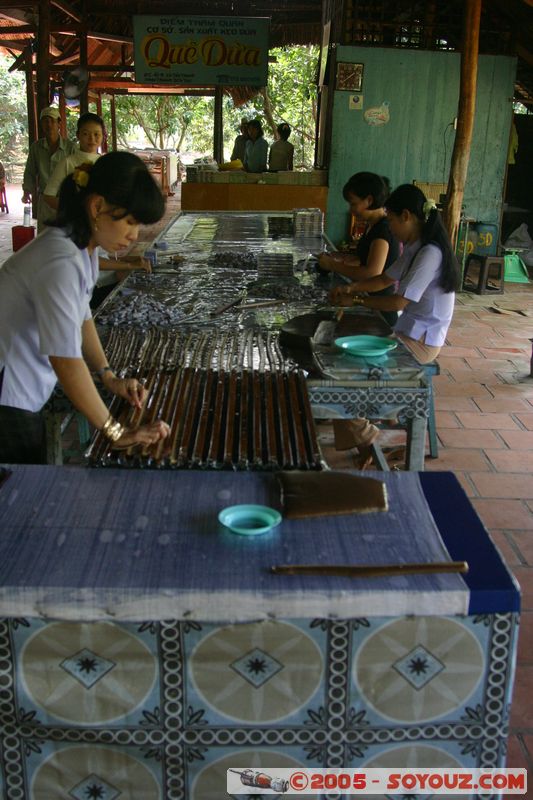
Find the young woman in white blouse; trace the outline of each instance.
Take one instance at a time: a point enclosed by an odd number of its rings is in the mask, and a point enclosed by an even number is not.
[[[347,286],[335,288],[330,294],[330,302],[334,305],[348,306],[360,305],[383,312],[399,311],[399,318],[393,327],[394,335],[401,340],[421,364],[429,363],[436,358],[445,342],[447,332],[452,319],[456,292],[460,284],[460,269],[448,235],[434,202],[427,199],[419,188],[409,183],[397,188],[384,203],[391,233],[404,244],[402,255],[381,274],[364,280],[355,281]],[[366,466],[371,458],[370,446],[379,434],[379,429],[364,419],[360,418],[343,423],[343,446],[337,449],[358,448],[360,455],[360,467]],[[395,286],[395,293],[387,296],[364,295]]]
[[[63,180],[59,197],[58,219],[47,230],[8,259],[0,270],[0,463],[43,463],[45,459],[44,423],[41,411],[58,381],[76,409],[85,415],[93,427],[99,429],[118,447],[155,443],[169,434],[169,427],[162,421],[128,430],[112,418],[95,385],[93,374],[111,392],[124,398],[140,409],[146,395],[146,389],[134,378],[119,378],[108,363],[91,315],[89,304],[98,269],[98,247],[112,251],[124,249],[137,239],[140,223],[150,224],[159,220],[164,212],[164,199],[142,160],[129,153],[115,152],[104,156],[93,164],[83,164]]]

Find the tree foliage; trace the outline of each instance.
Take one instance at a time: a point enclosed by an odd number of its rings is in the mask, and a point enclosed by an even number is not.
[[[224,151],[228,159],[242,118],[259,118],[263,125],[266,139],[271,143],[276,137],[276,126],[283,121],[288,122],[292,129],[291,141],[295,147],[295,167],[309,167],[313,164],[316,114],[316,73],[319,49],[315,46],[277,48],[269,52],[275,61],[269,64],[268,85],[242,106],[236,108],[230,95],[223,95]],[[132,95],[116,95],[117,144],[121,148],[144,146],[160,149],[175,149],[182,153],[212,155],[214,104],[214,97],[175,95]],[[8,73],[10,60],[0,56],[0,95],[2,102],[2,113],[0,117],[0,159],[10,162],[14,158],[9,154],[17,151],[24,158],[27,146],[27,122],[25,78],[22,72]],[[67,124],[69,138],[74,139],[78,112],[69,108]],[[103,115],[106,126],[110,129],[110,103],[104,96]]]
[[[313,163],[316,113],[316,73],[319,49],[315,46],[278,48],[270,52],[276,59],[269,67],[268,86],[244,105],[236,109],[230,96],[224,96],[223,111],[225,153],[228,158],[242,118],[258,118],[262,120],[266,138],[273,142],[278,123],[287,121],[293,130],[291,140],[295,146],[295,166],[309,167]],[[191,152],[212,155],[214,99],[210,97],[171,95],[125,95],[116,97],[116,109],[118,140],[120,147],[130,147],[144,136],[147,146],[162,149],[176,149],[182,153]]]
[[[9,73],[9,67],[13,61],[0,54],[0,102],[1,106],[0,123],[0,159],[8,169],[8,175],[10,166],[15,161],[20,160],[21,151],[27,149],[27,116],[25,78],[24,74],[19,72]]]

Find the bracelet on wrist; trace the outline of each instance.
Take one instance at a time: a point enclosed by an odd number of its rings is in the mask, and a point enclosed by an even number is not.
[[[108,440],[112,442],[116,442],[123,434],[125,430],[124,426],[112,417],[111,413],[103,425],[101,431]]]
[[[94,374],[101,379],[102,379],[105,372],[113,372],[113,368],[111,366],[107,365],[103,367],[97,370],[96,370]]]
[[[359,305],[363,306],[365,305],[364,298],[358,295],[354,295],[353,299],[352,300],[352,305],[355,306]]]

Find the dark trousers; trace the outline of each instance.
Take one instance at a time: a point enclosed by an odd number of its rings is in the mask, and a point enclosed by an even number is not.
[[[9,464],[46,464],[46,434],[43,414],[39,412],[32,412],[7,406],[0,405],[0,463]]]

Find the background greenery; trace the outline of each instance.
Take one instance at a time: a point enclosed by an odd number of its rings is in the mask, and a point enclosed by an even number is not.
[[[319,52],[316,46],[275,48],[269,52],[276,62],[269,64],[268,86],[239,107],[235,107],[233,99],[228,95],[224,95],[223,110],[225,155],[228,159],[242,118],[259,118],[263,125],[266,140],[274,141],[276,126],[283,121],[288,122],[292,129],[291,140],[295,147],[294,168],[311,168],[313,164],[316,114],[316,74]],[[116,95],[117,138],[119,148],[146,147],[177,150],[184,156],[212,156],[214,97]],[[6,166],[10,180],[17,181],[23,168],[27,152],[27,120],[25,78],[22,72],[8,73],[11,59],[0,55],[0,99],[2,107],[0,118],[0,158]],[[77,108],[70,108],[67,117],[68,137],[74,139],[79,112]],[[104,96],[102,113],[108,129],[110,129],[110,100]],[[90,111],[96,111],[95,103],[90,103]]]

